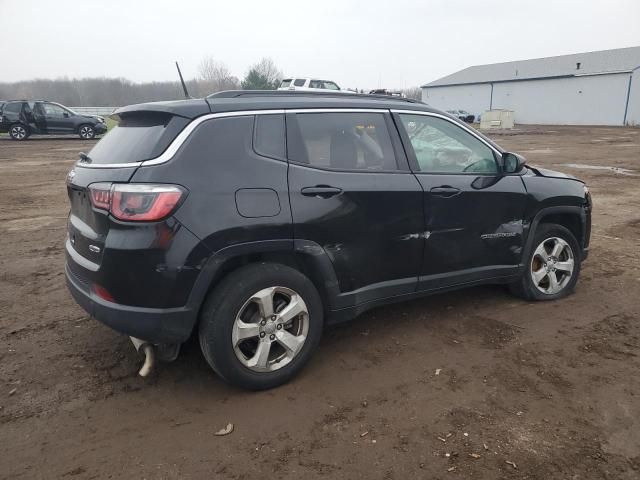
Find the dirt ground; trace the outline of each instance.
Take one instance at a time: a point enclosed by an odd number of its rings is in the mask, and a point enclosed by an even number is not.
[[[0,478],[23,479],[73,478],[224,479],[276,478],[423,479],[639,479],[640,467],[640,129],[607,128],[529,127],[494,137],[504,147],[524,154],[531,163],[574,174],[588,181],[595,203],[592,249],[574,296],[554,303],[528,303],[511,297],[502,287],[481,287],[377,309],[344,326],[328,329],[316,355],[301,375],[285,387],[252,394],[225,385],[208,369],[195,342],[188,343],[175,363],[162,365],[151,379],[136,377],[140,361],[128,339],[92,320],[71,300],[63,281],[63,245],[67,208],[64,178],[80,151],[91,149],[91,143],[73,139],[36,139],[18,144],[0,136]],[[616,171],[569,167],[567,163],[632,169],[635,176]],[[228,436],[213,435],[230,422],[236,429]]]

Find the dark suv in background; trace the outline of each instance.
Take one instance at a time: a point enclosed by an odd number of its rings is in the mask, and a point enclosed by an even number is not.
[[[118,124],[68,173],[67,186],[71,208],[66,245],[66,279],[75,300],[100,321],[144,344],[149,359],[152,352],[181,344],[195,331],[208,364],[225,380],[248,389],[264,389],[284,383],[303,367],[318,344],[324,325],[346,320],[379,305],[478,284],[506,284],[520,297],[532,300],[554,300],[572,293],[589,246],[591,202],[585,183],[564,174],[525,165],[523,157],[506,151],[461,121],[418,102],[386,96],[243,91],[217,93],[205,99],[135,105],[117,110]]]
[[[34,101],[20,100],[7,102],[0,107],[0,132],[8,132],[11,138],[15,140],[26,140],[32,134],[77,134],[83,139],[92,139],[96,136],[106,132],[107,128],[104,118],[97,116],[81,115],[66,107],[57,103],[45,101]]]

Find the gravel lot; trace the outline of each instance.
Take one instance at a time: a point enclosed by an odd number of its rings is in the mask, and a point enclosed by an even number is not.
[[[640,129],[553,127],[529,127],[493,137],[505,147],[524,154],[531,163],[573,174],[589,181],[595,204],[592,249],[574,295],[562,301],[533,304],[513,298],[501,287],[475,288],[374,310],[345,325],[328,330],[315,357],[300,376],[284,387],[261,393],[248,393],[224,385],[207,367],[195,342],[188,343],[175,363],[163,365],[150,380],[135,376],[141,361],[128,340],[91,319],[71,300],[63,280],[63,244],[67,207],[64,178],[80,151],[91,149],[91,143],[72,138],[39,138],[18,144],[0,136],[0,477],[13,479],[90,478],[314,478],[413,479],[417,478],[640,479]],[[629,172],[573,167],[566,164],[627,168]],[[213,435],[230,422],[236,429],[228,436]]]

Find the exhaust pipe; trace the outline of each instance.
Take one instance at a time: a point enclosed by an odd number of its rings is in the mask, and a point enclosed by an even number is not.
[[[138,373],[142,377],[146,377],[152,372],[154,367],[156,363],[156,354],[154,345],[143,340],[139,339],[135,337],[130,337],[131,341],[138,352],[142,351],[145,357],[144,362]]]

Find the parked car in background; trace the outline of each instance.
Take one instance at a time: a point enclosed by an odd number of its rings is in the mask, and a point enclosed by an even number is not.
[[[447,114],[448,113],[454,116],[467,123],[473,123],[475,119],[474,115],[464,110],[447,110]]]
[[[103,117],[78,114],[69,108],[55,102],[43,101],[13,100],[5,103],[2,107],[0,115],[0,132],[8,132],[12,139],[20,141],[28,139],[31,134],[77,134],[83,139],[92,139],[97,135],[107,132],[107,126]]]
[[[304,91],[314,91],[323,90],[335,92],[339,92],[342,91],[338,85],[334,81],[308,78],[288,78],[283,80],[277,90]]]
[[[369,91],[369,94],[378,95],[385,95],[399,97],[405,97],[405,96],[402,92],[398,91],[394,91],[386,89],[376,89]]]
[[[248,389],[266,389],[286,382],[305,365],[318,345],[325,325],[348,320],[373,307],[443,291],[482,284],[507,284],[515,294],[530,300],[556,300],[572,293],[588,251],[591,221],[591,198],[584,183],[568,175],[525,165],[523,157],[508,152],[461,121],[411,99],[364,95],[234,91],[220,92],[203,99],[135,105],[115,111],[120,124],[80,159],[66,177],[70,209],[66,244],[66,280],[73,297],[91,315],[116,330],[134,337],[152,364],[155,351],[177,353],[178,346],[196,333],[206,361],[224,380]]]

